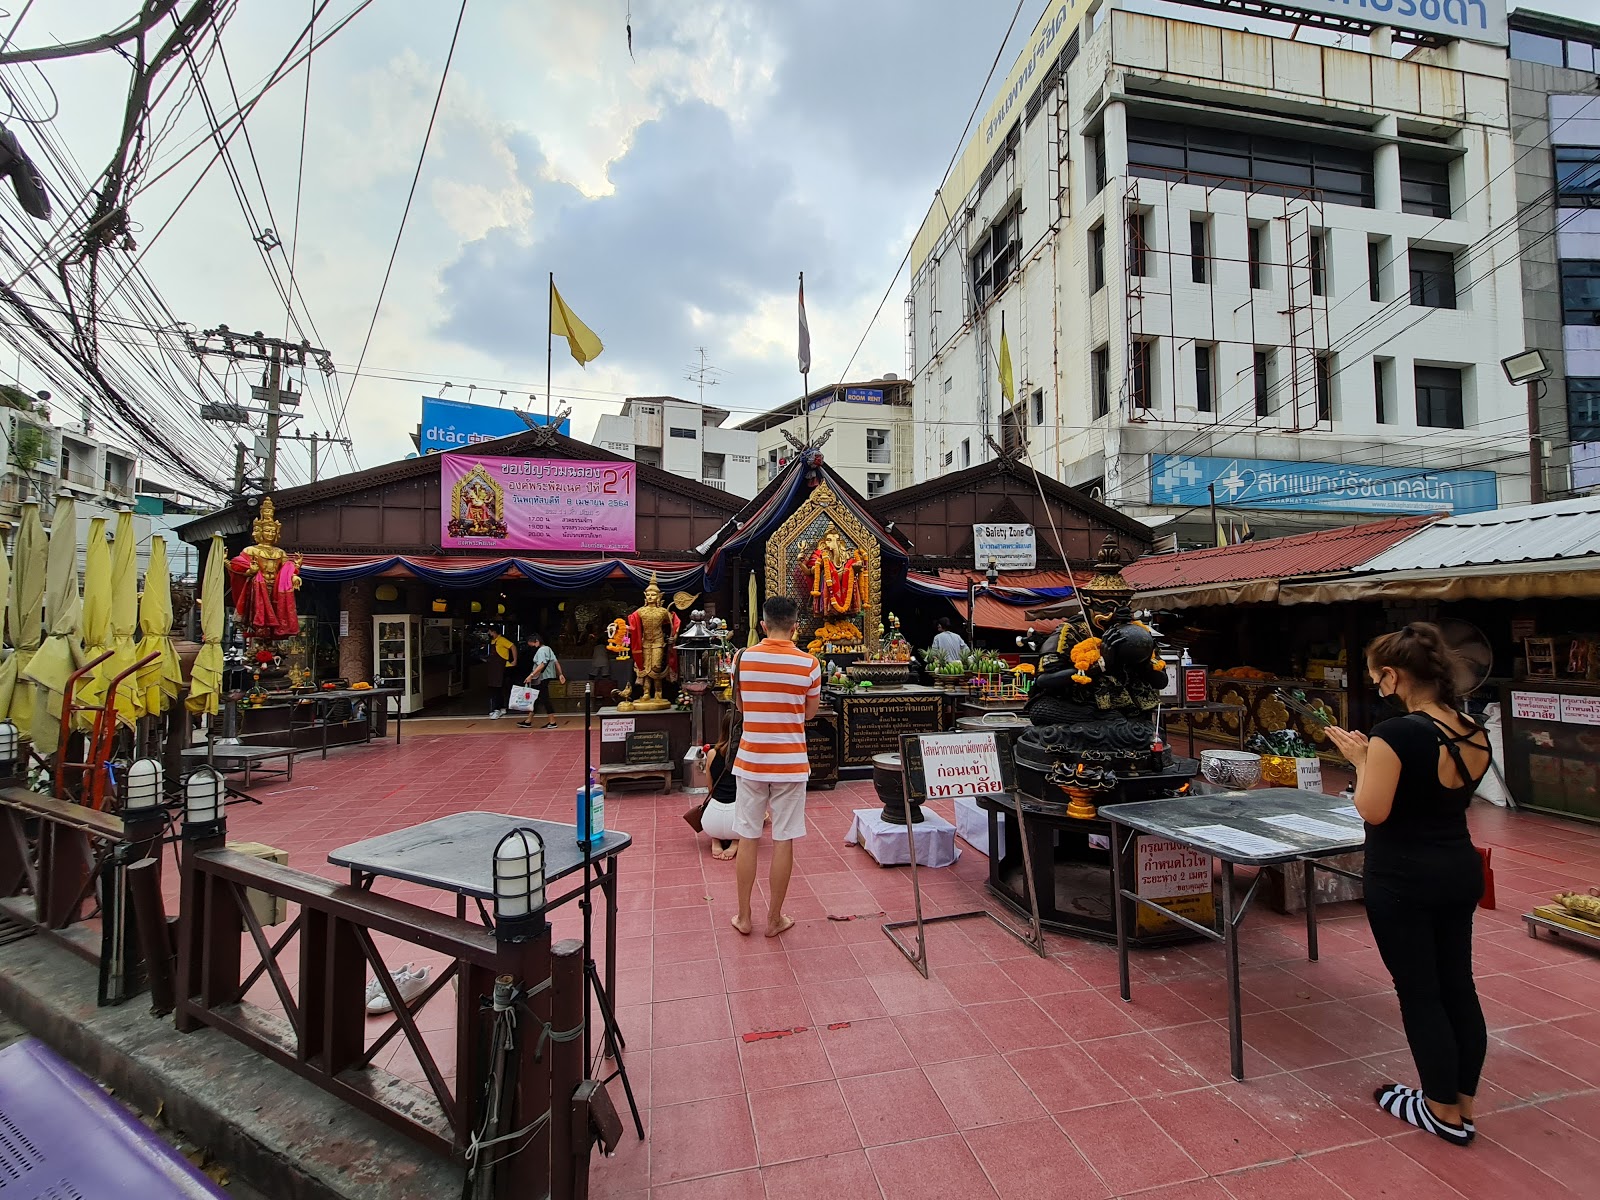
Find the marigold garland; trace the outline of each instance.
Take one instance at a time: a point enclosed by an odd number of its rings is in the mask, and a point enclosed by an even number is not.
[[[1097,637],[1090,637],[1079,642],[1073,646],[1070,655],[1074,666],[1077,670],[1071,678],[1075,683],[1088,684],[1092,679],[1086,673],[1088,668],[1099,662],[1101,658],[1102,640]]]

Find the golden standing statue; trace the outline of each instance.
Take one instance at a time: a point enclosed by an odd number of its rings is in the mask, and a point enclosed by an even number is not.
[[[278,544],[282,525],[276,520],[272,499],[263,499],[258,517],[252,527],[254,542],[229,562],[236,613],[240,624],[248,636],[266,639],[290,636],[299,632],[296,597],[302,581],[297,569],[304,557],[298,554],[291,558]]]
[[[628,616],[627,623],[629,641],[636,678],[641,692],[640,698],[617,705],[619,709],[649,711],[669,708],[671,703],[664,694],[667,683],[677,677],[677,657],[675,639],[679,626],[679,618],[662,604],[662,592],[653,573],[644,595],[644,604]]]

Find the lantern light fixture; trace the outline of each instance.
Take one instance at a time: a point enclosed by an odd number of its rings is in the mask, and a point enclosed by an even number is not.
[[[161,806],[164,794],[164,767],[159,761],[151,758],[140,758],[131,763],[125,777],[123,804],[125,812],[146,812]]]
[[[185,833],[196,837],[214,835],[223,818],[223,806],[225,787],[222,775],[214,767],[203,765],[188,775],[184,785],[185,807]]]
[[[494,895],[497,937],[503,940],[519,940],[532,934],[542,927],[545,904],[545,864],[544,841],[538,831],[529,827],[518,827],[508,832],[496,845],[493,862]]]

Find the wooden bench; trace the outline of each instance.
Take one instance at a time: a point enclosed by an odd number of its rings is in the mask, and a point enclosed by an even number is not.
[[[271,769],[270,773],[282,775],[291,781],[295,756],[298,752],[295,747],[260,745],[218,745],[207,748],[203,746],[183,749],[182,755],[186,763],[195,766],[210,762],[220,770],[229,773],[243,772],[245,788],[250,786],[253,772],[264,762],[279,758],[286,762],[282,769]]]
[[[602,764],[596,768],[600,782],[608,788],[614,783],[634,783],[659,780],[659,791],[671,792],[673,783],[674,765],[669,759],[650,763],[622,763]]]

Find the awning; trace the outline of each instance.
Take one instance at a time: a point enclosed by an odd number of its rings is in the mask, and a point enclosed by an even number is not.
[[[1040,621],[1031,620],[1026,608],[1000,601],[987,595],[978,595],[976,603],[976,616],[975,625],[979,628],[1023,632],[1032,627],[1038,632],[1048,632],[1060,626],[1060,619]],[[963,620],[967,619],[967,603],[964,596],[959,599],[953,599],[952,603]]]
[[[1136,608],[1177,610],[1194,607],[1222,606],[1241,603],[1271,603],[1278,599],[1281,585],[1278,579],[1260,579],[1201,586],[1180,587],[1137,592],[1133,603]]]
[[[642,588],[654,576],[662,589],[700,590],[704,573],[700,564],[662,563],[614,558],[553,561],[508,557],[490,559],[441,556],[367,556],[316,554],[306,555],[300,569],[303,579],[320,582],[338,582],[371,577],[415,577],[442,587],[479,587],[504,577],[509,571],[551,590],[576,591],[591,588],[607,580],[627,580]]]
[[[1491,564],[1482,567],[1441,570],[1383,572],[1357,577],[1283,584],[1276,599],[1283,605],[1387,599],[1429,600],[1438,601],[1600,597],[1600,558],[1584,561],[1552,560],[1542,563]]]

